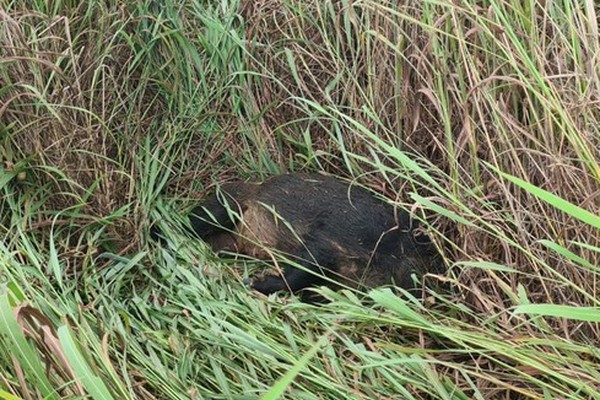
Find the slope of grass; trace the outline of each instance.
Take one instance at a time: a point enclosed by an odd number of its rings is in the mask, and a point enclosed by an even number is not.
[[[377,0],[329,2],[289,0],[204,2],[52,2],[13,0],[0,6],[0,319],[0,399],[74,398],[113,399],[261,398],[322,399],[378,399],[599,398],[599,322],[600,208],[600,92],[598,7],[594,2],[440,1],[404,2]],[[384,288],[363,295],[319,289],[333,301],[317,308],[286,295],[260,296],[241,285],[256,265],[250,261],[217,259],[203,244],[183,235],[184,211],[219,182],[241,178],[256,180],[287,170],[322,170],[354,179],[422,218],[450,267],[446,275],[426,277],[422,298]],[[158,221],[168,239],[162,248],[148,240],[148,225]]]

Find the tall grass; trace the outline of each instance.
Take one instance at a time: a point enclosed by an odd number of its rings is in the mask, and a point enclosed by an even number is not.
[[[405,2],[384,1],[328,2],[285,0],[202,2],[52,2],[13,0],[0,5],[0,233],[0,399],[72,398],[302,398],[488,399],[493,398],[598,398],[600,223],[600,143],[598,6],[593,2],[439,1]],[[352,292],[318,289],[333,301],[317,308],[282,294],[264,297],[250,291],[240,282],[256,267],[251,261],[217,259],[204,244],[183,236],[184,211],[220,181],[244,178],[255,180],[289,170],[321,170],[357,180],[423,219],[449,266],[447,274],[426,277],[422,298],[388,289],[374,290],[364,300]],[[168,238],[162,248],[148,240],[148,225],[159,222]]]

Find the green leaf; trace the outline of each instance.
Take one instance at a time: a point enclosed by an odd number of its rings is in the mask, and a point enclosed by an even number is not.
[[[423,197],[415,193],[411,193],[410,197],[418,203],[428,208],[437,213],[457,222],[467,226],[474,227],[475,225],[470,221],[466,219],[452,211],[446,209],[436,204],[430,200]]]
[[[5,349],[9,351],[18,361],[26,376],[33,387],[37,388],[45,399],[57,399],[56,394],[46,376],[43,362],[24,336],[15,316],[13,308],[10,303],[9,294],[5,287],[0,289],[1,294],[0,297],[0,342]]]
[[[595,266],[590,262],[565,248],[553,242],[548,240],[543,239],[538,241],[540,243],[546,247],[551,249],[568,259],[576,263],[593,271],[599,271],[600,269],[596,266]]]
[[[6,171],[1,165],[0,168],[0,190],[10,182],[16,175],[16,173],[11,171],[12,172]]]
[[[388,287],[383,289],[374,289],[369,292],[369,296],[378,304],[391,310],[406,319],[417,322],[423,322],[423,317],[417,313],[407,305],[405,300],[395,295]]]
[[[284,392],[289,385],[295,378],[306,366],[310,360],[317,352],[328,340],[327,335],[324,335],[310,348],[308,352],[301,357],[286,374],[282,377],[272,386],[270,390],[261,397],[262,400],[273,400],[278,398],[283,395]]]
[[[57,333],[60,342],[63,347],[66,357],[74,371],[76,376],[93,399],[104,400],[113,399],[113,398],[102,380],[98,377],[94,375],[90,367],[78,348],[72,336],[68,326],[64,325],[58,328]]]
[[[0,390],[0,399],[7,400],[23,400],[22,398],[18,397],[7,392],[6,391]]]
[[[521,179],[501,171],[489,163],[485,163],[490,167],[506,179],[532,194],[541,200],[593,227],[600,229],[600,217],[582,208],[577,206],[562,198],[536,186]]]
[[[482,261],[460,261],[455,263],[455,265],[473,268],[478,268],[484,270],[491,270],[505,272],[518,273],[519,271],[513,268],[499,264],[490,262]]]
[[[516,307],[514,313],[517,314],[527,314],[544,316],[565,318],[573,320],[596,322],[600,322],[600,308],[596,307],[582,307],[562,305],[546,304],[524,304]]]

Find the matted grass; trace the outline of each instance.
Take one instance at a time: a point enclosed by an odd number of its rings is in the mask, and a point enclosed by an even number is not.
[[[199,2],[56,2],[12,0],[0,7],[0,233],[0,399],[109,398],[173,399],[196,398],[384,399],[600,398],[599,392],[600,144],[600,91],[598,5],[593,2],[441,1],[302,1],[290,0]],[[273,173],[321,170],[356,180],[422,218],[449,266],[447,275],[426,277],[421,299],[384,288],[362,295],[320,289],[332,302],[316,308],[284,294],[265,297],[247,290],[241,282],[254,268],[253,263],[216,258],[203,244],[183,235],[184,211],[220,181],[239,179],[262,180]],[[164,248],[149,241],[148,226],[158,220],[168,238]]]

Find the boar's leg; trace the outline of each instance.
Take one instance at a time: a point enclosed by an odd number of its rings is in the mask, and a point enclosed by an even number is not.
[[[307,246],[298,253],[294,258],[296,264],[303,267],[302,269],[288,264],[284,265],[283,276],[279,275],[267,275],[260,278],[253,279],[251,286],[254,289],[264,294],[268,294],[282,290],[288,290],[296,292],[308,287],[317,285],[324,282],[323,277],[323,273],[329,267],[334,265],[333,252],[318,246]],[[306,250],[312,248],[311,251]],[[315,262],[308,260],[314,260]]]
[[[285,271],[283,276],[273,275],[267,275],[261,278],[254,279],[252,283],[252,288],[264,294],[270,294],[282,290],[288,290],[295,292],[317,283],[320,279],[316,274],[286,265]]]

